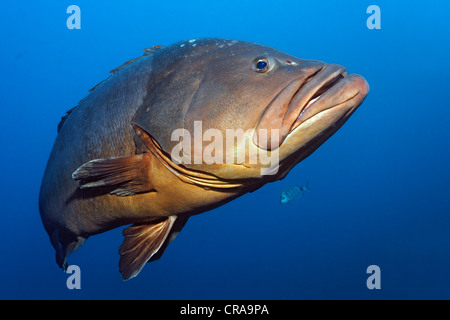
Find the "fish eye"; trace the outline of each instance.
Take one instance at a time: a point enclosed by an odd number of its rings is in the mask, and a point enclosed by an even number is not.
[[[263,73],[268,71],[270,67],[269,60],[266,58],[258,58],[254,60],[253,65],[253,69],[254,71],[259,73]]]

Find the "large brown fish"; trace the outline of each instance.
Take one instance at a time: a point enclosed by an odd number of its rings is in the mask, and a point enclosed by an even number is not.
[[[313,60],[300,59],[269,47],[242,41],[219,39],[199,39],[180,42],[164,48],[147,49],[142,57],[130,61],[113,71],[110,77],[95,87],[90,94],[64,116],[58,127],[59,132],[47,165],[41,188],[39,203],[42,221],[56,251],[56,262],[65,269],[67,256],[79,247],[88,237],[123,225],[132,224],[123,231],[124,241],[120,248],[120,271],[125,280],[136,276],[147,262],[158,259],[168,245],[182,228],[190,216],[215,208],[241,195],[259,188],[269,182],[281,179],[298,163],[308,156],[342,126],[368,94],[368,85],[361,76],[347,73],[344,67]]]

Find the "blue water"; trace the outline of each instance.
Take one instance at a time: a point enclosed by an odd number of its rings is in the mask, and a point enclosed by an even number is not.
[[[450,74],[450,25],[447,17],[450,7],[449,1],[230,1],[118,1],[8,1],[2,4],[0,61],[2,66],[0,99],[1,149],[0,298],[6,299],[296,299],[450,299],[450,294],[450,103],[448,99]],[[41,223],[38,208],[38,193],[45,166],[56,135],[56,127],[61,116],[87,94],[87,90],[108,76],[108,71],[141,54],[141,49],[156,45],[167,45],[180,40],[202,37],[218,37],[252,41],[271,46],[301,58],[309,58],[342,64],[351,72],[363,75],[369,83],[371,90],[365,102],[342,128],[312,155],[292,170],[284,180],[266,186],[217,209],[191,218],[160,260],[147,265],[137,278],[124,283],[118,270],[118,249],[123,239],[120,228],[91,238],[68,260],[81,267],[81,290],[69,290],[66,286],[67,276],[55,265],[53,248]],[[308,180],[312,189],[292,205],[280,205],[280,194],[288,185],[304,185]],[[67,8],[71,3],[81,7],[81,31],[66,28]],[[366,25],[368,5],[381,7],[381,30],[369,30]],[[381,289],[368,290],[366,268],[376,264],[381,270]]]

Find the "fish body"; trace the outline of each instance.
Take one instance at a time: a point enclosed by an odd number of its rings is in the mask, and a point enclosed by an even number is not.
[[[287,204],[293,202],[299,198],[302,197],[305,191],[310,191],[309,187],[307,186],[300,186],[296,185],[294,186],[290,186],[284,189],[281,195],[281,201],[280,199],[281,204]]]
[[[166,47],[147,49],[142,57],[131,60],[113,71],[110,77],[93,88],[90,93],[63,117],[58,127],[58,134],[48,161],[40,190],[39,205],[42,221],[56,252],[56,262],[65,269],[67,257],[91,236],[125,225],[124,241],[119,249],[119,269],[124,279],[135,277],[146,263],[160,258],[165,249],[183,227],[190,216],[210,210],[273,181],[282,179],[292,167],[309,155],[340,127],[363,101],[368,91],[368,85],[361,76],[347,73],[344,67],[313,60],[300,59],[269,47],[244,41],[211,38],[182,41]],[[238,133],[231,140],[227,139],[230,132]]]

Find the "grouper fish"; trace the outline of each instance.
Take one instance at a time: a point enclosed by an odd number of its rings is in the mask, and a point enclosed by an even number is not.
[[[165,47],[157,46],[146,50],[142,56],[129,61],[111,72],[111,76],[93,88],[90,93],[65,115],[58,126],[58,134],[48,161],[40,190],[39,207],[43,224],[56,253],[56,263],[66,269],[68,256],[93,235],[126,225],[123,231],[124,239],[119,249],[119,269],[124,280],[135,277],[147,262],[159,259],[168,245],[185,225],[189,217],[218,207],[246,193],[255,191],[267,183],[282,179],[298,163],[307,157],[340,128],[363,101],[368,93],[368,84],[362,76],[347,73],[344,67],[315,60],[301,59],[266,46],[244,41],[210,38],[182,41]],[[229,144],[229,132],[235,133]]]

